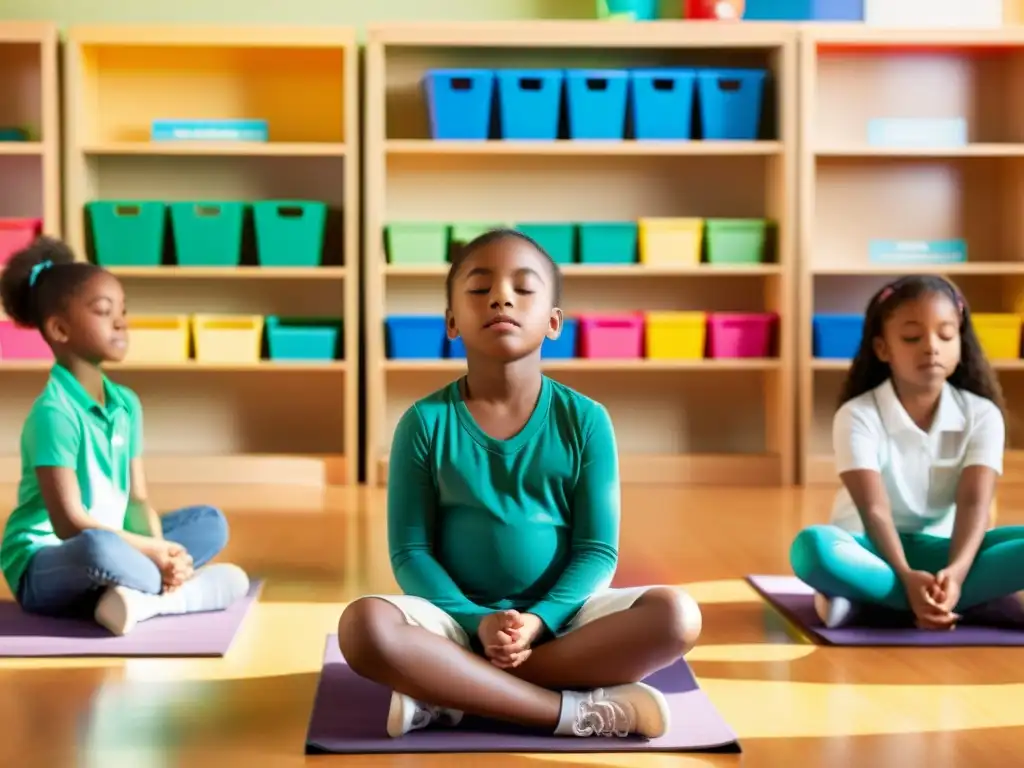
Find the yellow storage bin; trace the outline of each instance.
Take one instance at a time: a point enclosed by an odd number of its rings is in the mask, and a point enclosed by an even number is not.
[[[701,257],[704,227],[703,218],[643,218],[638,221],[639,237],[639,261],[643,264],[663,266],[684,265],[695,265],[700,263]]]
[[[190,327],[188,315],[169,315],[167,316],[129,316],[128,323],[129,343],[125,363],[183,363],[189,360],[190,346]]]
[[[984,352],[987,357],[994,360],[1020,359],[1021,355],[1022,316],[1017,314],[1003,313],[980,313],[972,315],[972,320],[978,337]]]
[[[707,322],[706,312],[669,312],[650,312],[645,314],[646,326],[646,357],[650,359],[704,359]]]
[[[261,353],[264,318],[258,315],[213,315],[202,314],[193,316],[193,331],[195,342],[196,360],[202,363],[227,364],[252,364],[259,361]]]

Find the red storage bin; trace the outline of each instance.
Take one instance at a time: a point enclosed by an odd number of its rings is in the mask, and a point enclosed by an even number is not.
[[[581,357],[593,359],[634,359],[643,357],[643,317],[638,314],[591,314],[579,316],[580,349]]]
[[[38,219],[14,218],[0,218],[0,268],[12,258],[14,254],[28,246],[40,235],[42,228],[42,222]]]
[[[773,356],[773,352],[778,315],[774,313],[710,313],[708,320],[708,357],[713,358],[767,358]]]

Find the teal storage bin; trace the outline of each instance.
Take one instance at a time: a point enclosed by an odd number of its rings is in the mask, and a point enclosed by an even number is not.
[[[327,361],[342,358],[342,351],[339,347],[342,325],[341,321],[316,319],[283,318],[276,316],[268,316],[266,320],[267,344],[270,359],[274,361]]]
[[[177,263],[182,266],[199,267],[225,267],[238,266],[241,259],[242,241],[246,204],[239,202],[214,202],[199,201],[174,203],[169,205]]]
[[[589,222],[579,224],[580,262],[584,264],[632,264],[637,262],[638,227],[635,222]]]
[[[416,222],[396,222],[388,225],[385,234],[387,259],[389,263],[399,265],[438,265],[446,262],[448,254],[448,226],[442,223]]]
[[[106,267],[159,267],[162,261],[166,222],[166,203],[153,201],[94,201],[86,204],[85,208],[91,225],[96,259],[97,264]]]
[[[575,261],[576,241],[576,226],[570,223],[523,223],[515,227],[518,231],[536,241],[551,257],[556,264],[570,264]]]
[[[319,202],[275,200],[258,202],[253,204],[258,263],[265,267],[316,267],[322,264],[327,212],[327,205]]]
[[[452,244],[461,245],[465,245],[480,236],[492,230],[506,228],[508,225],[502,222],[455,222],[451,224],[451,240]]]

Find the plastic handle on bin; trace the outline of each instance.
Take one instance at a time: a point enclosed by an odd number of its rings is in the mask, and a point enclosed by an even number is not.
[[[536,77],[525,77],[520,79],[519,84],[521,89],[525,91],[541,91],[543,83],[541,79]]]
[[[297,206],[281,205],[283,206],[278,206],[277,211],[278,215],[283,218],[301,218],[304,214],[304,208]]]
[[[741,86],[741,82],[736,79],[720,78],[718,82],[719,89],[726,92],[736,92],[740,90]]]
[[[675,81],[667,78],[657,78],[652,81],[652,85],[655,91],[665,92],[674,90],[675,86]]]
[[[609,83],[606,78],[586,78],[585,84],[588,90],[595,91],[607,91]]]
[[[455,77],[451,79],[450,83],[452,90],[459,91],[467,91],[472,89],[472,80],[467,77]]]
[[[215,217],[221,214],[221,210],[220,206],[208,205],[195,205],[195,214],[200,217]]]
[[[118,216],[138,216],[141,211],[140,207],[137,205],[119,205],[115,207],[115,214]]]

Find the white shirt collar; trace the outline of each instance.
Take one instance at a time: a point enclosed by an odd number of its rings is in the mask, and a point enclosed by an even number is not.
[[[925,433],[913,421],[897,397],[892,381],[889,379],[875,389],[874,394],[881,418],[887,432],[892,435],[901,432]],[[964,432],[967,426],[967,419],[955,395],[954,388],[948,382],[943,385],[938,408],[929,435],[944,432]]]

